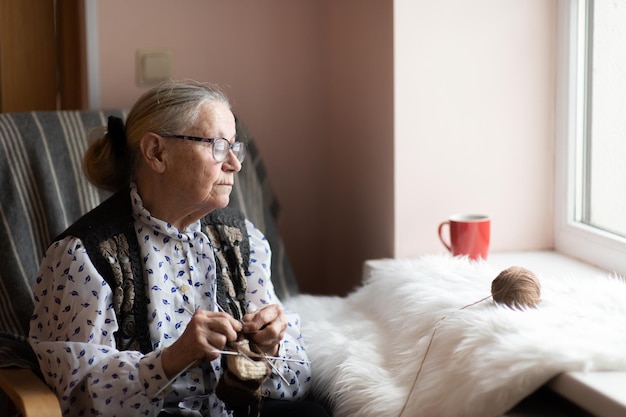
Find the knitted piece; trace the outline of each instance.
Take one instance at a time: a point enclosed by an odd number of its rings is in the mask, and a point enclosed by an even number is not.
[[[216,393],[221,400],[231,409],[244,409],[256,405],[259,410],[262,399],[261,386],[271,373],[271,371],[263,354],[252,342],[245,338],[241,337],[235,342],[227,343],[227,348],[234,351],[241,352],[241,355],[233,356],[228,356],[224,362],[225,371],[222,375],[216,388]]]
[[[234,356],[228,356],[227,361],[228,369],[238,378],[245,381],[256,380],[266,377],[269,372],[269,368],[263,355],[252,351],[250,347],[250,341],[244,338],[236,342],[229,343],[229,349],[240,352],[242,355]]]

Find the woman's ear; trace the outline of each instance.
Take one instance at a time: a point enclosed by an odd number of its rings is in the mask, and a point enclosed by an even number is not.
[[[140,140],[140,152],[145,164],[151,169],[157,173],[161,173],[165,171],[166,167],[164,155],[166,148],[164,139],[160,136],[151,132],[149,132],[144,134]]]

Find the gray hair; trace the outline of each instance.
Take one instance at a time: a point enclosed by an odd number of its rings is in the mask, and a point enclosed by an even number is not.
[[[89,146],[83,160],[83,170],[88,179],[97,187],[114,192],[122,189],[130,183],[138,156],[140,139],[146,132],[153,132],[163,136],[180,132],[197,123],[202,104],[209,102],[218,101],[231,108],[228,98],[216,85],[190,80],[170,80],[162,83],[149,90],[138,99],[129,112],[125,124],[122,128],[125,144],[122,152],[114,145],[115,139],[107,132],[101,135]]]

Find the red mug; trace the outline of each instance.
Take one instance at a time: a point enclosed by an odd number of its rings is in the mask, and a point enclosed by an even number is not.
[[[487,215],[471,214],[456,214],[440,224],[438,228],[439,237],[444,246],[455,256],[468,256],[470,259],[477,260],[481,258],[485,260],[487,259],[490,241],[490,219]],[[449,228],[450,244],[444,239],[443,232],[445,225]]]

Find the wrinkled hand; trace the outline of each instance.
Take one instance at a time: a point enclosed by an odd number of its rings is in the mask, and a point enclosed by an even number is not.
[[[282,307],[276,304],[266,306],[262,309],[255,312],[246,314],[243,318],[243,327],[242,332],[248,335],[257,345],[263,352],[274,356],[278,354],[279,348],[287,327],[287,322]]]
[[[223,350],[227,342],[236,341],[238,332],[242,330],[242,324],[231,316],[222,312],[214,312],[203,310],[199,310],[194,313],[191,320],[180,337],[170,346],[164,350],[161,359],[163,368],[167,377],[172,378],[194,360],[200,363],[205,360],[211,361],[219,356],[218,350]]]

